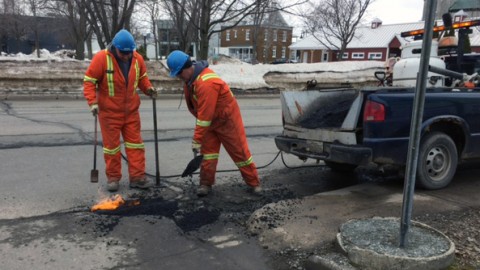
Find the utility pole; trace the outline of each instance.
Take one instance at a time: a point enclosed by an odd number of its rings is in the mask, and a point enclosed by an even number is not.
[[[414,97],[410,133],[410,137],[408,150],[406,172],[405,176],[404,187],[401,222],[400,227],[400,248],[405,248],[405,245],[408,241],[408,233],[411,223],[411,219],[417,167],[420,142],[420,135],[424,109],[426,86],[426,80],[428,75],[428,71],[433,33],[434,18],[437,2],[437,0],[428,0],[426,7],[428,11],[425,22],[419,71],[417,78]]]

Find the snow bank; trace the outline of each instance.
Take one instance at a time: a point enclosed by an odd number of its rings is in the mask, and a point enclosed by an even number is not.
[[[36,50],[31,54],[27,55],[22,53],[14,54],[8,54],[1,52],[0,56],[0,60],[21,61],[40,61],[42,62],[46,60],[65,61],[76,61],[73,59],[74,55],[74,51],[68,50],[60,50],[52,53],[45,49],[40,49],[40,57],[37,56],[37,52]]]
[[[284,90],[294,90],[303,89],[307,81],[314,79],[320,84],[333,87],[348,83],[354,85],[375,84],[374,71],[384,67],[384,63],[379,61],[353,61],[318,63],[307,64],[303,63],[291,64],[262,64],[252,65],[227,56],[215,59],[215,63],[210,62],[210,67],[228,83],[232,89],[243,90],[269,89]],[[52,54],[46,50],[41,50],[41,57],[37,58],[36,52],[30,55],[20,54],[12,55],[0,54],[0,90],[11,92],[17,90],[35,90],[36,85],[43,90],[62,89],[68,83],[70,89],[74,88],[81,92],[83,81],[83,75],[90,62],[72,59],[73,51],[59,51]],[[182,82],[177,79],[168,76],[165,60],[159,61],[148,61],[147,64],[149,77],[156,88],[165,92],[181,92]]]

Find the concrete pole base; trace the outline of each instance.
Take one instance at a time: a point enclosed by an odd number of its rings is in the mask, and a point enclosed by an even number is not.
[[[353,264],[363,269],[379,269],[400,270],[421,269],[425,270],[434,269],[445,269],[453,263],[455,247],[454,243],[445,235],[439,231],[422,223],[412,221],[407,237],[407,242],[404,248],[399,248],[400,228],[400,219],[396,218],[385,218],[375,217],[368,219],[363,219],[351,220],[341,225],[340,231],[337,235],[337,242],[342,250]]]

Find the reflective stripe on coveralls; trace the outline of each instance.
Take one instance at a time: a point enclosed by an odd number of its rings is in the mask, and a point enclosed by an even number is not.
[[[135,149],[143,149],[145,148],[144,143],[137,144],[133,143],[126,142],[124,143],[126,148]],[[103,148],[103,150],[104,154],[113,155],[114,155],[119,152],[121,147],[119,146],[113,149]]]
[[[84,82],[90,82],[94,84],[97,84],[97,79],[90,77],[85,75],[84,78]]]
[[[219,78],[220,78],[217,74],[213,73],[212,73],[201,76],[200,76],[196,79],[198,80],[200,79],[205,82],[206,81],[210,79]],[[196,125],[203,127],[208,127],[211,125],[211,121],[205,121],[198,119],[196,121]],[[193,97],[196,101],[197,100],[197,96],[195,94],[195,87]]]
[[[253,158],[251,155],[249,159],[245,161],[237,162],[235,163],[238,168],[244,167],[249,165],[253,163]]]
[[[145,148],[144,143],[141,143],[139,144],[126,142],[124,143],[126,148],[135,149],[143,149]]]
[[[110,97],[114,96],[114,79],[113,77],[114,67],[112,59],[108,53],[108,51],[106,48],[105,52],[106,50],[107,69],[106,72],[108,85],[109,95]]]
[[[118,153],[119,151],[120,153],[120,146],[117,147],[113,149],[109,149],[104,147],[103,150],[104,154],[110,155],[114,155]]]
[[[204,154],[203,159],[206,160],[211,160],[218,159],[219,157],[219,153],[214,153],[216,154]]]
[[[211,121],[204,121],[197,119],[196,121],[196,125],[203,127],[209,127],[211,125]]]
[[[108,85],[109,92],[109,96],[113,97],[114,95],[114,83],[113,74],[114,70],[113,69],[113,62],[111,56],[107,53],[106,52],[107,64],[107,70],[106,70]],[[135,68],[136,74],[133,93],[134,95],[138,86],[138,83],[140,79],[140,70],[138,62],[135,58]],[[146,72],[142,77],[142,78],[146,76],[147,76]]]
[[[134,85],[134,87],[133,94],[137,93],[136,92],[136,91],[138,84],[140,72],[139,69],[138,63],[136,60],[135,64],[136,78]]]

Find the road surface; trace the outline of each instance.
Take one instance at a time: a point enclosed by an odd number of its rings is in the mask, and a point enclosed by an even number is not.
[[[125,178],[118,193],[127,198],[140,198],[141,205],[134,207],[126,207],[113,212],[92,213],[89,208],[98,201],[111,195],[106,191],[103,158],[99,146],[97,166],[100,173],[99,183],[90,183],[90,171],[93,165],[93,119],[84,100],[7,100],[0,102],[0,184],[0,242],[2,269],[279,269],[274,253],[259,244],[255,236],[248,233],[243,225],[253,212],[269,203],[298,198],[349,185],[352,181],[343,181],[322,166],[295,170],[286,168],[284,164],[295,167],[316,164],[303,162],[292,156],[279,157],[273,138],[281,132],[281,111],[278,96],[263,98],[239,98],[250,147],[257,166],[262,167],[273,161],[270,165],[259,170],[265,193],[260,197],[249,193],[233,163],[222,149],[218,170],[229,172],[219,172],[213,194],[199,200],[194,194],[199,175],[194,175],[193,179],[178,177],[192,156],[190,144],[194,123],[194,119],[179,99],[158,99],[157,106],[161,185],[147,192],[139,192],[128,188]],[[142,133],[146,144],[147,172],[155,175],[152,102],[144,98],[141,105]],[[128,174],[124,162],[124,177]]]

